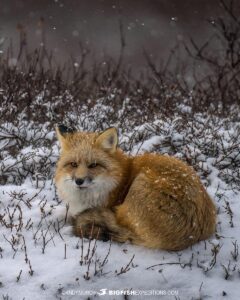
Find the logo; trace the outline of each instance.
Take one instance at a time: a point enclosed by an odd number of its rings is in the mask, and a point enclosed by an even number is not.
[[[98,295],[102,296],[103,295],[107,295],[107,289],[106,288],[104,289],[100,289],[100,292],[98,292]]]

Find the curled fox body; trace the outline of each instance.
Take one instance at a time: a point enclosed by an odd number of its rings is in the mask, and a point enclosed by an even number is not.
[[[118,140],[116,129],[111,127],[102,133],[77,132],[62,125],[57,128],[57,133],[61,148],[61,152],[56,171],[55,181],[59,197],[69,204],[69,211],[74,221],[74,231],[76,235],[105,240],[110,239],[119,242],[129,241],[134,244],[141,245],[150,248],[156,248],[170,250],[181,250],[201,240],[208,239],[215,231],[216,214],[215,207],[194,170],[178,159],[168,156],[149,153],[133,157],[127,155],[117,146]]]

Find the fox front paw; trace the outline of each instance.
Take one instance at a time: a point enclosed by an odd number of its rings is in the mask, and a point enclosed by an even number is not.
[[[111,233],[104,225],[98,224],[93,220],[91,222],[87,217],[87,221],[84,217],[84,215],[78,215],[73,221],[73,228],[74,234],[82,238],[95,239],[104,241],[108,241],[111,240]]]

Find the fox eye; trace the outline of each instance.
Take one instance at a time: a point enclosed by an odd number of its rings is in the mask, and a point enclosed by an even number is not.
[[[94,168],[98,166],[98,165],[95,161],[93,164],[92,162],[89,166],[88,164],[88,168]]]
[[[77,166],[77,163],[75,162],[71,162],[70,165],[74,168],[78,167]]]

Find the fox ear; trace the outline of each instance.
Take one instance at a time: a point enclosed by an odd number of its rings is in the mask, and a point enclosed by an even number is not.
[[[106,130],[97,137],[96,141],[96,145],[107,151],[111,153],[114,153],[116,150],[118,142],[118,137],[116,128],[113,128],[113,127]]]
[[[62,125],[57,125],[55,129],[56,129],[57,136],[60,143],[61,148],[64,148],[64,146],[66,143],[66,138],[68,135],[69,134],[74,133],[76,130],[72,128],[70,128],[66,126],[61,124]]]

